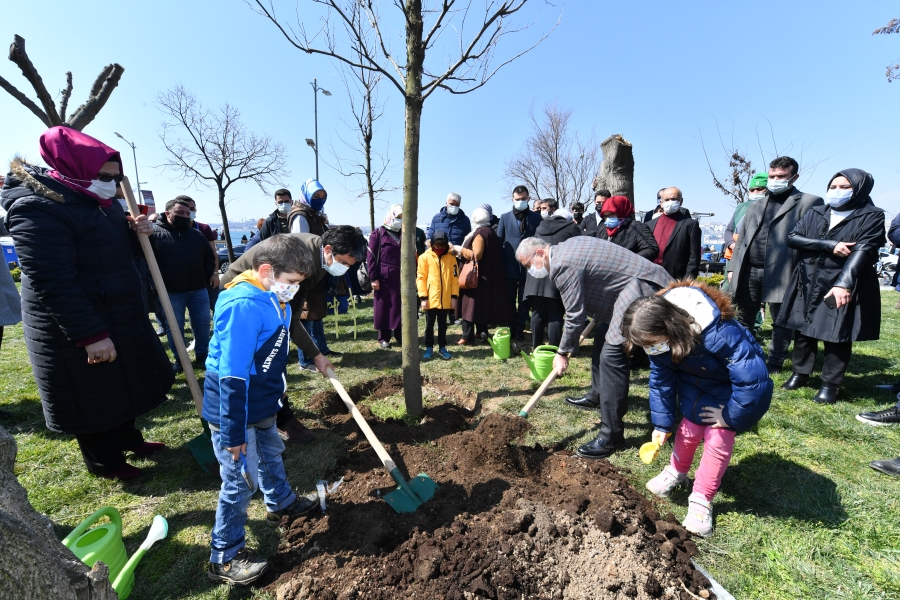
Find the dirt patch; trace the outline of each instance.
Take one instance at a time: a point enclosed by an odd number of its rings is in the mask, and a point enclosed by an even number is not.
[[[692,598],[683,590],[682,583],[694,594],[709,598],[709,583],[689,562],[698,549],[671,513],[662,519],[647,499],[629,484],[626,477],[605,460],[585,461],[558,449],[520,446],[517,442],[531,425],[523,418],[492,414],[477,423],[469,411],[449,402],[427,409],[419,426],[409,427],[399,420],[378,421],[363,407],[373,430],[404,472],[413,475],[423,470],[440,486],[433,498],[413,513],[397,514],[379,497],[395,487],[350,416],[333,407],[340,399],[324,393],[313,399],[315,406],[348,441],[349,449],[338,466],[345,483],[329,500],[328,511],[281,522],[286,533],[265,583],[282,600],[309,598],[328,600],[417,598],[422,599],[617,599]],[[357,397],[394,394],[403,384],[398,377],[365,383],[350,390]]]

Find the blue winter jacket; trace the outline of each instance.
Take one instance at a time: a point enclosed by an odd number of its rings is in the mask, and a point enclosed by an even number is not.
[[[264,420],[275,415],[281,406],[281,399],[287,388],[285,375],[290,347],[289,340],[291,309],[287,304],[283,309],[274,293],[265,291],[250,282],[249,271],[235,278],[230,287],[219,295],[215,310],[214,332],[209,346],[204,387],[203,416],[210,424],[219,428],[223,447],[234,447],[246,443],[246,425]]]
[[[447,213],[447,208],[445,205],[433,218],[431,223],[426,230],[426,238],[430,240],[434,231],[442,231],[446,232],[450,243],[454,245],[462,245],[465,237],[471,232],[471,225],[469,217],[464,212],[461,208],[457,214],[452,216]]]
[[[687,311],[702,329],[701,336],[702,342],[679,366],[672,362],[670,353],[651,356],[650,393],[649,398],[651,420],[656,430],[672,433],[677,426],[676,406],[685,418],[696,424],[704,424],[700,414],[708,407],[724,405],[723,418],[729,427],[739,432],[749,429],[760,420],[770,406],[773,390],[773,383],[769,376],[763,352],[752,333],[732,318],[723,318],[722,309],[731,317],[733,313],[728,295],[706,287],[709,294],[694,286],[677,284],[663,292],[663,297]]]

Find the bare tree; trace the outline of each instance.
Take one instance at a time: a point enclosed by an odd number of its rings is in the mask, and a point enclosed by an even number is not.
[[[552,196],[563,206],[567,206],[573,202],[582,201],[590,194],[590,183],[599,165],[599,146],[593,132],[584,140],[577,132],[573,135],[570,131],[571,110],[562,108],[554,101],[543,108],[540,116],[535,115],[533,107],[529,114],[532,125],[532,131],[521,153],[506,163],[506,177],[513,184],[524,182],[540,197]]]
[[[307,0],[307,4],[321,6],[324,12],[319,24],[309,31],[299,17],[300,9],[295,7],[296,24],[277,18],[273,0],[244,0],[258,12],[271,21],[294,47],[306,53],[326,56],[352,67],[379,73],[403,98],[405,107],[404,178],[404,222],[416,223],[418,209],[419,155],[422,110],[425,100],[439,89],[458,94],[469,93],[487,84],[500,69],[540,44],[550,33],[544,35],[529,47],[493,64],[501,42],[505,37],[528,29],[528,24],[513,28],[511,21],[529,4],[529,0],[485,0],[483,12],[473,8],[472,1],[442,0],[395,0],[390,4],[393,20],[383,13],[377,0]],[[406,407],[409,414],[418,416],[422,411],[421,376],[418,351],[415,246],[415,228],[405,227],[402,233],[401,263],[402,361]],[[456,40],[439,49],[436,45],[446,30],[456,31]],[[426,63],[426,58],[436,54],[445,60]],[[469,36],[470,22],[474,18],[474,32]]]
[[[875,30],[871,35],[877,35],[881,34],[886,35],[897,33],[900,33],[900,19],[891,19],[887,25]],[[889,82],[900,78],[900,59],[892,64],[887,66],[886,71],[886,77]]]
[[[383,194],[396,191],[399,187],[390,183],[390,178],[393,174],[387,149],[390,143],[388,136],[384,150],[379,150],[374,143],[376,124],[384,115],[384,103],[380,100],[378,86],[382,78],[380,73],[362,68],[343,65],[342,78],[350,103],[352,122],[342,119],[347,126],[355,132],[356,139],[349,141],[337,134],[338,139],[343,147],[341,153],[335,149],[334,144],[330,144],[335,163],[332,167],[344,177],[359,184],[354,190],[359,198],[368,198],[370,229],[375,230],[375,204]]]
[[[196,185],[217,187],[218,200],[230,262],[235,260],[230,234],[225,200],[227,191],[232,184],[242,180],[252,180],[265,193],[265,186],[275,184],[288,173],[286,169],[286,152],[282,144],[273,141],[270,136],[249,132],[241,120],[238,109],[227,103],[214,110],[206,108],[183,86],[179,85],[156,96],[156,103],[166,119],[162,124],[159,136],[169,154],[168,160],[161,166],[179,173],[181,179]]]
[[[41,106],[38,105],[5,79],[0,76],[0,86],[40,119],[46,127],[65,126],[81,131],[95,119],[101,108],[105,105],[124,72],[124,68],[116,63],[107,65],[96,78],[89,93],[88,100],[77,108],[67,120],[66,115],[68,104],[73,88],[72,72],[66,72],[66,87],[62,91],[58,110],[40,75],[28,56],[25,47],[25,38],[15,35],[9,51],[9,59],[19,67],[23,75],[35,91]]]

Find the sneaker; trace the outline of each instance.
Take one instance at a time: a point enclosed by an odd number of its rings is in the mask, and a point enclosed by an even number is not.
[[[343,356],[343,353],[338,351],[337,351],[330,350],[322,354],[325,355],[323,356],[334,358],[339,358]]]
[[[856,420],[870,425],[877,426],[900,424],[900,412],[895,405],[891,407],[880,411],[866,412],[856,415]]]
[[[687,480],[687,473],[678,473],[670,464],[665,467],[661,473],[647,482],[646,488],[656,496],[664,498],[668,497],[673,490]]]
[[[432,359],[433,357],[433,349],[431,348],[427,348],[424,353],[423,358],[423,360],[427,361]]]
[[[277,428],[278,433],[282,440],[288,442],[304,444],[312,442],[315,438],[315,434],[307,428],[296,418],[292,418],[281,427]]]
[[[440,347],[438,353],[441,359],[446,360],[450,360],[452,356],[451,353],[449,353],[445,347]]]
[[[187,346],[186,350],[189,352],[193,351],[195,347],[195,340],[192,340],[190,344]]]
[[[295,517],[303,515],[307,513],[318,504],[318,496],[315,492],[304,496],[297,496],[296,500],[289,506],[282,510],[274,512],[267,512],[266,519],[266,523],[271,526],[278,526],[284,516]]]
[[[318,373],[318,369],[316,367],[314,363],[309,363],[305,364],[301,364],[300,367],[301,371],[306,371],[312,373]]]
[[[710,536],[713,531],[713,505],[702,496],[696,493],[692,493],[689,497],[689,506],[687,516],[681,525],[690,532],[705,538]]]
[[[380,343],[380,347],[383,349],[389,349],[390,347],[390,343],[386,341],[381,341]]]
[[[249,584],[260,578],[267,570],[269,565],[267,561],[251,554],[247,549],[243,549],[230,561],[222,564],[210,563],[207,575],[209,580],[213,582],[223,582],[240,586]]]

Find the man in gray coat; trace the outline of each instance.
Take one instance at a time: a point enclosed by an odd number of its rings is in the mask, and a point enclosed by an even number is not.
[[[601,458],[610,456],[624,445],[624,417],[626,413],[631,363],[624,351],[621,324],[625,310],[637,299],[651,295],[669,284],[671,279],[665,269],[611,242],[588,236],[578,236],[551,247],[546,241],[534,237],[523,240],[516,251],[516,258],[534,278],[549,277],[558,290],[565,309],[565,325],[557,356],[554,360],[554,368],[560,375],[569,367],[568,355],[576,349],[587,316],[591,314],[598,324],[591,369],[592,380],[590,392],[582,398],[567,398],[568,403],[580,408],[600,410],[602,423],[596,439],[578,448],[577,454],[584,458]],[[605,338],[605,343],[600,343],[601,336]]]
[[[769,193],[765,199],[754,202],[748,209],[740,225],[732,259],[728,267],[729,286],[733,293],[739,313],[739,321],[748,328],[752,328],[761,304],[767,303],[773,321],[777,318],[793,271],[798,261],[798,252],[787,247],[788,236],[809,208],[825,203],[821,197],[801,192],[793,186],[799,176],[799,165],[792,157],[782,156],[774,159],[769,166],[767,188]],[[767,363],[770,373],[781,372],[793,335],[789,329],[774,325]]]

